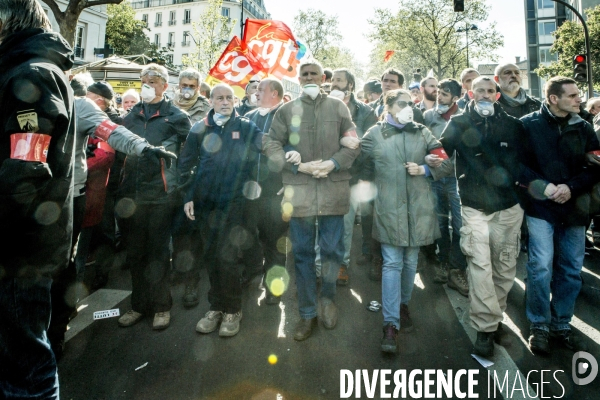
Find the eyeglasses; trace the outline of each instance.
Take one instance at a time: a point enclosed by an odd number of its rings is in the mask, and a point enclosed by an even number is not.
[[[411,101],[408,102],[404,101],[399,101],[395,103],[401,108],[404,108],[408,106],[412,106],[411,107],[415,104]]]
[[[167,81],[167,78],[166,78],[159,72],[152,70],[151,70],[142,71],[142,72],[140,76],[142,77],[147,76],[155,76],[159,77],[164,80]]]
[[[250,80],[249,83],[260,83],[260,80]]]

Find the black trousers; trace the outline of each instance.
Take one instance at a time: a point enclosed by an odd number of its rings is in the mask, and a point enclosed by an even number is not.
[[[170,252],[169,248],[173,210],[172,204],[138,204],[134,213],[128,220],[129,230],[127,234],[127,262],[131,270],[132,282],[132,294],[131,299],[132,309],[143,314],[152,314],[171,310],[172,300],[168,278],[168,273],[170,261]]]
[[[197,285],[200,279],[200,271],[203,264],[202,258],[203,254],[202,236],[199,228],[199,224],[188,219],[183,210],[183,204],[174,209],[172,243],[173,244],[172,267],[177,273],[181,274],[185,283],[192,285]]]

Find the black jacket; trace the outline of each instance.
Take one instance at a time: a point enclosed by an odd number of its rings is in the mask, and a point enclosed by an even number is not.
[[[136,203],[155,204],[165,203],[174,200],[170,195],[176,189],[178,182],[177,166],[174,161],[169,169],[162,161],[159,165],[154,157],[137,156],[131,155],[126,158],[123,168],[123,177],[119,189],[119,196],[133,199]],[[155,113],[150,116],[146,116],[145,103],[137,103],[124,118],[123,125],[132,132],[147,140],[152,146],[164,146],[166,150],[179,156],[180,149],[190,130],[191,124],[188,114],[173,105],[171,101],[164,99]]]
[[[563,224],[567,226],[581,226],[588,224],[589,191],[599,177],[597,167],[589,167],[585,160],[585,153],[600,149],[600,145],[591,125],[582,119],[576,114],[572,114],[566,126],[562,127],[544,103],[540,110],[521,119],[524,125],[526,136],[524,151],[522,157],[523,170],[519,179],[522,186],[527,187],[529,195],[521,202],[527,215],[554,223]],[[571,189],[571,199],[562,205],[546,198],[542,193],[548,183],[565,184]]]
[[[66,41],[58,34],[45,32],[41,29],[30,29],[9,35],[0,45],[0,224],[8,233],[0,242],[0,271],[6,272],[8,276],[46,274],[66,266],[69,258],[72,230],[73,204],[73,173],[75,142],[75,129],[73,95],[64,71],[69,70],[73,64],[73,53]],[[27,132],[51,136],[46,163],[35,161],[25,161],[11,158],[11,134]]]
[[[523,126],[519,120],[510,116],[496,103],[494,116],[483,118],[474,109],[474,102],[469,102],[463,114],[452,117],[443,132],[440,140],[448,155],[456,154],[455,167],[461,201],[461,204],[484,212],[488,214],[510,208],[518,203],[516,188],[517,177],[520,169],[519,164],[519,154],[522,148]],[[451,161],[447,159],[446,164]]]
[[[529,96],[527,98],[524,104],[513,107],[509,106],[505,98],[505,94],[499,91],[498,92],[502,94],[498,101],[498,102],[502,107],[507,114],[511,116],[519,119],[524,116],[540,110],[541,102]]]

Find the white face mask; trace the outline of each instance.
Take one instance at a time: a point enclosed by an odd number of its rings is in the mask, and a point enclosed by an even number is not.
[[[438,104],[435,109],[437,113],[441,115],[446,113],[449,111],[450,107],[449,105],[444,105]]]
[[[144,102],[150,102],[154,100],[156,96],[155,88],[152,87],[146,84],[143,84],[142,87],[141,93],[141,97]]]
[[[214,113],[213,119],[216,125],[219,126],[223,126],[230,118],[230,116],[223,115],[218,113]]]
[[[255,93],[254,93],[250,95],[249,101],[252,105],[256,105],[257,103],[257,97]]]
[[[195,92],[194,89],[188,88],[184,88],[180,90],[181,96],[182,97],[187,100],[192,98],[193,97]]]
[[[494,115],[495,110],[494,109],[494,103],[487,101],[480,101],[475,103],[475,109],[480,116],[484,117],[488,117]]]
[[[329,94],[330,97],[334,97],[340,99],[340,100],[344,100],[346,96],[344,92],[336,89],[333,89]]]
[[[409,123],[413,121],[413,110],[411,106],[406,106],[406,107],[396,114],[396,119],[397,119],[399,123],[404,125]]]
[[[320,89],[318,85],[314,84],[308,84],[303,87],[303,92],[309,96],[314,100],[318,95],[320,93]]]

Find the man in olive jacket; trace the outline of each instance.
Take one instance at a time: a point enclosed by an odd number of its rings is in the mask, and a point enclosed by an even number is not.
[[[342,101],[330,97],[319,90],[325,78],[322,66],[316,62],[300,65],[300,80],[304,93],[301,97],[282,106],[275,116],[269,132],[263,139],[263,150],[270,159],[273,166],[282,169],[282,179],[285,189],[283,203],[284,217],[290,218],[290,231],[295,261],[299,309],[301,318],[294,335],[294,340],[304,340],[309,337],[317,318],[317,290],[315,268],[315,223],[318,219],[319,239],[322,263],[321,318],[325,328],[333,329],[337,321],[337,309],[333,302],[338,269],[343,257],[343,217],[349,210],[350,189],[349,185],[350,175],[348,170],[359,153],[360,149],[349,149],[340,145],[340,139],[347,135],[356,136],[355,128],[348,108]],[[292,145],[302,156],[302,162],[297,166],[286,162],[283,146]]]

